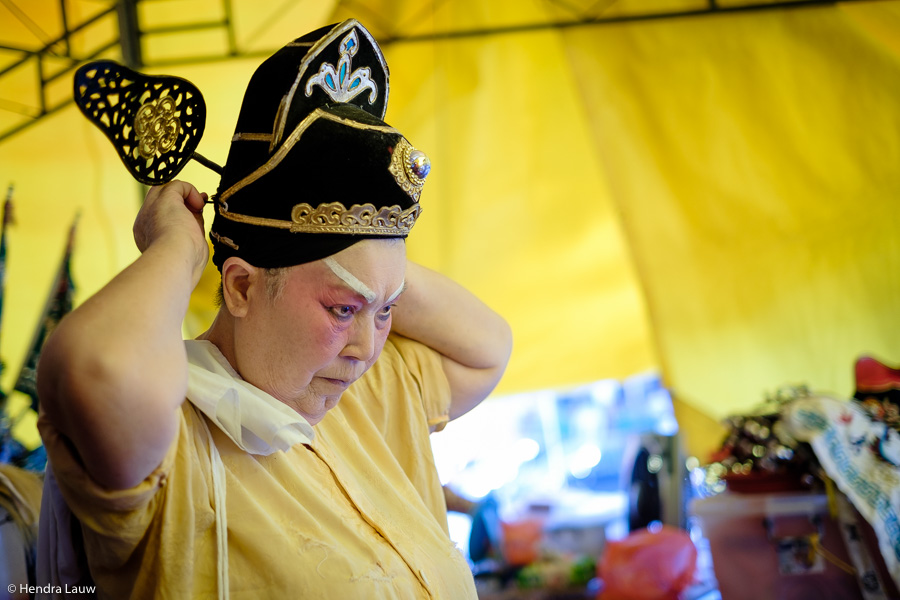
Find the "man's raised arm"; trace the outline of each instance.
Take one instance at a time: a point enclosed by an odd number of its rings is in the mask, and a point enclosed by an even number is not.
[[[407,266],[407,288],[398,300],[392,323],[393,331],[427,345],[443,355],[443,368],[451,387],[450,420],[455,419],[478,405],[497,385],[507,365],[512,347],[512,333],[506,321],[467,290],[447,277],[410,261]]]
[[[209,257],[201,218],[205,197],[190,184],[175,181],[150,190],[134,224],[134,238],[142,255],[82,305],[62,319],[42,350],[37,379],[42,416],[73,444],[88,473],[101,485],[117,490],[137,485],[159,465],[177,433],[177,410],[185,398],[188,372],[181,327],[191,294]]]

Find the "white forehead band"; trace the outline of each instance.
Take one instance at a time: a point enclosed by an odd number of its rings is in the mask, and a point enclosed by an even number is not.
[[[374,302],[378,296],[367,286],[334,260],[333,258],[328,257],[322,260],[333,272],[339,278],[355,291],[365,298],[368,303]]]

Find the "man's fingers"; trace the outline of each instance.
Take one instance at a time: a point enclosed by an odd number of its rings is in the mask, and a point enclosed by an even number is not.
[[[179,180],[174,180],[165,185],[174,189],[181,197],[184,201],[185,205],[193,212],[201,212],[205,203],[205,194],[201,194],[193,185],[187,182]]]
[[[193,213],[201,213],[206,203],[207,195],[206,193],[200,193],[194,186],[187,184],[190,188],[188,194],[185,198],[185,204]]]
[[[196,214],[201,214],[209,196],[205,192],[201,193],[192,184],[178,180],[174,180],[163,185],[152,188],[148,194],[145,203],[152,203],[157,201],[169,194],[177,194],[181,199],[186,207],[192,212]]]

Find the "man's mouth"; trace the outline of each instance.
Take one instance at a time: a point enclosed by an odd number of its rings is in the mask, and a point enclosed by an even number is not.
[[[340,379],[325,377],[321,377],[322,380],[331,384],[335,386],[345,388],[350,386],[350,382]]]

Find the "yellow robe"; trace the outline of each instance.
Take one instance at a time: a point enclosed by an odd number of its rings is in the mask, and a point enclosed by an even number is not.
[[[131,490],[111,491],[94,484],[59,433],[45,420],[39,424],[59,487],[73,513],[81,520],[89,566],[102,598],[215,598],[217,594],[216,510],[206,422],[224,466],[229,594],[232,599],[286,598],[347,599],[476,598],[473,579],[466,561],[447,535],[446,510],[429,443],[429,431],[444,425],[449,408],[449,387],[437,353],[416,342],[391,335],[376,365],[344,394],[338,403],[315,428],[314,440],[265,456],[246,453],[188,402],[182,406],[178,436],[161,465],[143,482]]]

